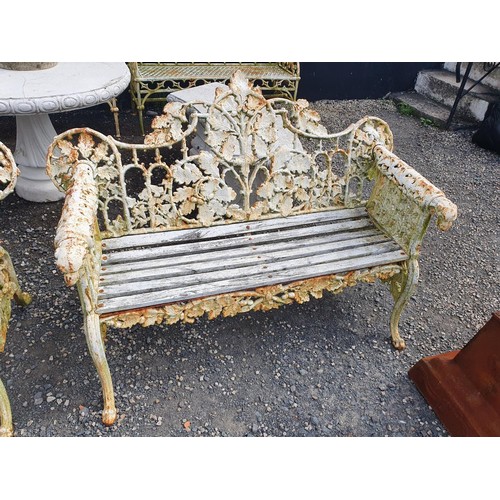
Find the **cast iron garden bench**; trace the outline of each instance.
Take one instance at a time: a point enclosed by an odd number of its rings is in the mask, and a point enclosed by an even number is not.
[[[3,352],[6,340],[7,329],[11,314],[11,300],[13,299],[20,305],[27,305],[31,302],[31,298],[29,294],[21,290],[20,286],[9,255],[5,249],[0,244],[0,352]],[[19,170],[16,165],[12,153],[4,144],[0,142],[0,201],[2,200],[14,190]],[[13,431],[12,418],[10,404],[5,387],[0,378],[0,437],[12,436]]]
[[[228,82],[232,74],[238,69],[243,71],[245,75],[261,88],[266,96],[280,96],[295,100],[297,96],[298,85],[300,78],[299,62],[240,62],[236,63],[220,62],[128,62],[131,75],[130,89],[132,101],[138,114],[141,133],[144,134],[143,112],[147,101],[154,102],[165,102],[166,95],[172,92],[211,82]]]
[[[87,128],[72,129],[56,137],[48,152],[47,170],[57,187],[67,193],[55,239],[57,264],[68,285],[77,285],[82,305],[87,343],[102,384],[104,399],[103,422],[109,425],[115,421],[114,393],[103,341],[107,325],[124,328],[139,324],[144,326],[182,321],[191,322],[206,313],[209,318],[259,310],[267,311],[287,304],[321,297],[325,290],[336,294],[349,286],[378,279],[388,283],[395,302],[389,325],[395,349],[405,348],[398,331],[398,320],[418,281],[420,244],[432,216],[436,216],[439,229],[448,230],[457,216],[456,206],[436,187],[392,153],[393,139],[388,125],[377,117],[365,117],[339,133],[329,134],[305,100],[265,99],[258,87],[253,87],[241,72],[234,73],[227,91],[218,89],[213,103],[193,103],[169,102],[152,123],[153,131],[145,137],[144,144],[126,144]],[[204,124],[206,149],[191,156],[188,142],[198,128],[198,121]]]

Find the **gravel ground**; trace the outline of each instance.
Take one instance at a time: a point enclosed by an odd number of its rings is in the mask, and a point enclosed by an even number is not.
[[[264,313],[260,312],[170,326],[108,331],[107,354],[113,379],[119,417],[116,424],[107,429],[101,422],[101,387],[87,349],[82,328],[82,317],[76,290],[66,288],[53,260],[53,238],[63,202],[40,204],[27,202],[12,194],[0,207],[1,236],[11,255],[22,286],[34,296],[29,308],[14,307],[5,352],[0,358],[1,375],[9,391],[16,436],[448,436],[446,430],[406,374],[421,357],[462,348],[499,308],[498,255],[499,202],[498,170],[500,157],[471,143],[472,131],[443,131],[399,113],[391,100],[365,100],[361,101],[321,101],[313,103],[328,129],[336,132],[368,113],[387,120],[395,136],[395,152],[440,188],[459,207],[459,217],[451,231],[442,234],[432,223],[422,248],[420,283],[399,324],[408,349],[397,353],[388,339],[392,298],[384,284],[362,284],[337,295]],[[108,106],[52,116],[57,132],[85,124],[105,133],[114,133]],[[129,110],[121,113],[123,140],[137,140],[137,119]],[[12,148],[15,144],[15,118],[1,117],[0,140]]]

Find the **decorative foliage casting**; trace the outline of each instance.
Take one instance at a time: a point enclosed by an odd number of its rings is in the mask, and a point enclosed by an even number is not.
[[[0,246],[0,352],[2,352],[5,344],[8,325],[11,314],[11,300],[15,299],[19,304],[26,305],[31,302],[31,298],[28,294],[21,291],[12,263],[11,259],[6,249]],[[0,201],[14,190],[19,172],[10,149],[0,142]]]
[[[7,251],[0,245],[0,353],[4,348],[8,324],[11,312],[11,301],[18,290],[17,284],[11,278],[11,263]],[[15,163],[12,153],[4,144],[0,142],[0,200],[4,199],[7,195],[11,193],[14,189],[19,171]]]
[[[213,103],[205,103],[207,113],[198,112],[195,103],[167,103],[164,114],[153,119],[153,132],[146,136],[144,145],[131,145],[119,142],[89,129],[73,129],[59,136],[49,150],[48,172],[63,191],[67,190],[77,164],[83,162],[93,166],[99,194],[100,219],[104,237],[156,229],[192,227],[297,214],[343,206],[346,183],[355,177],[361,181],[366,175],[365,164],[373,147],[373,137],[392,148],[392,137],[385,122],[368,116],[339,134],[328,134],[318,115],[305,100],[265,99],[258,87],[252,87],[242,74],[235,73],[226,92],[219,90]],[[189,154],[189,138],[193,136],[199,122],[204,124],[206,149],[196,154]],[[344,172],[334,172],[333,164],[342,163]]]
[[[374,146],[374,155],[378,169],[386,178],[400,189],[405,194],[424,209],[428,210],[430,214],[436,213],[437,217],[437,225],[441,230],[446,231],[450,229],[457,216],[457,209],[456,205],[446,198],[444,193],[411,167],[387,149],[380,145]]]
[[[372,165],[368,171],[368,175],[376,180],[367,204],[367,211],[376,223],[411,255],[417,255],[431,217],[435,213],[437,217],[437,224],[440,229],[445,231],[449,229],[457,216],[457,207],[447,199],[444,193],[381,144],[377,143],[373,149],[372,158]]]
[[[55,254],[57,266],[65,274],[65,280],[68,285],[74,285],[79,278],[81,269],[89,252],[94,250],[95,242],[94,233],[97,208],[97,189],[94,179],[94,171],[92,166],[85,163],[79,163],[75,169],[71,184],[67,191],[61,217],[57,229],[55,240],[56,249]]]
[[[122,328],[127,328],[140,323],[144,327],[162,323],[171,324],[181,321],[191,323],[197,318],[206,314],[210,320],[222,314],[224,317],[233,316],[240,313],[252,311],[268,311],[294,302],[301,303],[309,301],[311,297],[316,298],[321,298],[325,290],[336,294],[342,292],[346,287],[353,286],[359,282],[373,283],[377,279],[385,281],[390,279],[401,271],[401,265],[392,265],[378,266],[370,269],[358,270],[342,274],[321,277],[298,281],[291,283],[258,288],[254,290],[227,294],[197,299],[187,302],[169,304],[159,307],[146,308],[136,311],[129,311],[115,315],[104,316],[100,320],[111,326]]]
[[[3,352],[6,340],[7,330],[11,314],[11,300],[14,299],[21,305],[27,305],[31,302],[31,298],[29,294],[21,290],[8,252],[0,245],[0,352]],[[19,171],[15,163],[12,153],[4,144],[0,142],[0,200],[4,199],[6,196],[14,190]],[[0,378],[0,437],[13,436],[13,431],[12,418],[9,399],[3,383]]]
[[[20,288],[12,264],[9,253],[0,245],[0,353],[4,349],[9,320],[11,315],[11,301],[14,299],[22,305],[27,305],[32,300],[27,293],[23,293]]]
[[[8,195],[13,192],[16,182],[16,180],[20,172],[16,164],[10,149],[0,142],[0,200],[4,199]]]
[[[367,204],[368,211],[373,218],[406,252],[419,251],[419,246],[428,222],[429,216],[427,211],[381,173],[376,173],[376,181],[370,199]]]
[[[4,257],[6,253],[5,249],[0,246],[0,352],[3,352],[6,340],[8,324],[11,314],[11,301],[13,298],[16,291],[14,284],[10,279],[10,275],[7,268],[7,261]]]

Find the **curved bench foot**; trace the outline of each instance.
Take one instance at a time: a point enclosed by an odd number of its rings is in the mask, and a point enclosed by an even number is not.
[[[109,426],[113,425],[116,420],[117,414],[116,410],[113,406],[113,408],[104,409],[102,415],[102,420],[105,425]]]
[[[393,282],[391,287],[391,291],[395,299],[395,302],[391,316],[390,323],[390,327],[392,342],[393,346],[398,350],[403,350],[406,346],[405,342],[401,337],[399,333],[399,321],[402,311],[413,293],[418,281],[419,271],[418,261],[415,259],[410,259],[407,263],[407,270],[402,279],[403,283],[401,286],[399,283]]]
[[[15,294],[14,298],[17,304],[21,306],[27,306],[32,302],[32,298],[30,294],[26,292],[19,291],[19,292]]]
[[[114,400],[114,394],[111,375],[105,354],[104,342],[101,333],[99,318],[96,314],[88,314],[85,319],[85,333],[89,350],[100,379],[103,393],[104,407],[102,417],[103,423],[108,426],[113,424],[116,419],[116,410]]]
[[[395,349],[396,348],[398,350],[403,350],[406,348],[406,344],[404,340],[399,336],[399,332],[395,333],[397,334],[392,334],[391,332],[392,339],[392,343]]]

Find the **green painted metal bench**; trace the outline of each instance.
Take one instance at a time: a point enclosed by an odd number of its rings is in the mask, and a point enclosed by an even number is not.
[[[291,303],[321,297],[324,291],[337,293],[359,282],[387,281],[396,302],[389,323],[393,345],[399,350],[405,346],[397,328],[400,316],[418,281],[420,244],[433,214],[440,229],[448,230],[457,216],[456,206],[440,191],[392,152],[393,140],[388,124],[376,117],[365,117],[339,133],[329,134],[305,100],[267,99],[238,71],[226,89],[217,89],[213,103],[170,102],[153,121],[153,131],[145,137],[144,144],[126,144],[89,129],[72,129],[56,137],[49,150],[47,169],[56,186],[67,193],[56,237],[56,259],[68,285],[77,285],[82,305],[86,338],[102,384],[104,399],[103,422],[112,425],[116,417],[113,389],[103,341],[107,325],[119,328],[192,321],[206,313],[209,318],[259,310],[266,311]],[[206,149],[190,154],[190,139],[199,132],[203,122]]]
[[[27,305],[31,302],[31,298],[28,293],[22,292],[8,252],[0,244],[0,352],[3,352],[6,340],[6,336],[11,313],[11,300],[14,299],[19,305]],[[0,201],[14,190],[19,170],[16,165],[11,152],[5,145],[0,142]],[[10,404],[4,384],[0,378],[0,437],[12,436],[13,431],[12,418]]]
[[[240,62],[236,63],[222,62],[191,62],[187,63],[173,62],[128,62],[131,73],[130,91],[133,103],[138,114],[141,133],[144,134],[143,112],[147,101],[154,102],[164,102],[168,93],[212,82],[228,82],[232,74],[239,69],[252,81],[260,86],[266,96],[280,96],[295,100],[297,96],[298,85],[300,78],[300,68],[298,62]]]

